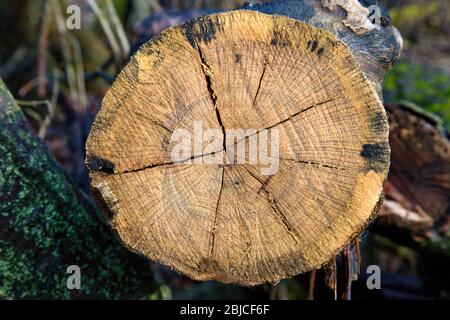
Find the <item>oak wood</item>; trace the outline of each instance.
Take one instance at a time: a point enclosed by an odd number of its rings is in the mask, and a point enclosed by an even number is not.
[[[372,216],[380,196],[389,165],[388,125],[384,109],[375,90],[361,71],[346,45],[330,33],[289,18],[241,10],[209,16],[169,29],[142,47],[131,60],[106,95],[87,142],[87,165],[91,171],[93,191],[105,210],[106,219],[127,247],[149,258],[170,266],[194,279],[205,280],[212,279],[246,285],[272,282],[320,267],[345,246],[365,225]],[[278,173],[269,177],[261,174],[259,165],[238,165],[174,164],[171,159],[171,136],[175,129],[182,128],[192,132],[193,120],[202,120],[205,127],[218,129],[277,128],[280,133],[280,167]],[[225,156],[227,149],[219,148],[216,153]],[[205,155],[196,152],[197,159]]]
[[[399,57],[403,46],[403,41],[399,32],[392,24],[387,11],[379,1],[371,0],[319,0],[315,1],[307,0],[278,0],[269,3],[248,5],[247,8],[269,14],[286,16],[309,24],[316,27],[329,31],[347,45],[369,81],[376,89],[379,95],[382,96],[382,84],[385,74],[393,65]],[[368,18],[374,15],[367,9],[372,5],[378,5],[381,15],[378,22]]]

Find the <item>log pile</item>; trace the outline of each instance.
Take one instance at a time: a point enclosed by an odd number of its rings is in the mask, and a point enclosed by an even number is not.
[[[284,0],[269,4],[249,4],[241,11],[208,16],[164,32],[138,51],[106,96],[89,138],[86,163],[90,170],[94,194],[106,220],[127,247],[151,260],[162,262],[196,279],[210,279],[247,285],[271,282],[312,270],[309,298],[314,298],[315,270],[324,265],[320,273],[333,298],[351,299],[351,286],[360,271],[358,235],[381,208],[372,230],[397,241],[420,249],[434,259],[444,250],[428,249],[428,242],[448,235],[450,223],[450,141],[435,119],[408,105],[381,105],[381,84],[385,73],[398,58],[402,45],[401,38],[384,11],[377,26],[368,19],[367,1],[327,1]],[[141,297],[154,292],[155,287],[148,263],[125,250],[97,220],[97,212],[64,174],[52,158],[29,131],[11,97],[0,82],[1,170],[10,172],[1,184],[0,247],[0,298],[19,298],[23,288],[29,287],[27,298],[84,298]],[[280,168],[275,174],[263,175],[259,165],[226,163],[238,142],[227,143],[227,130],[270,129],[280,129]],[[176,129],[193,130],[192,122],[202,120],[205,128],[220,131],[220,144],[210,152],[192,150],[192,161],[219,155],[225,164],[176,164],[170,156],[174,146],[171,137]],[[164,27],[210,12],[197,11],[182,14],[166,13],[136,29],[141,42]],[[102,260],[100,268],[91,267],[87,278],[97,280],[86,284],[83,292],[70,292],[65,289],[65,266],[74,262],[89,266],[97,265]],[[389,165],[388,129],[385,108],[390,122],[389,141],[392,152],[390,172],[384,187],[384,203],[378,202]],[[119,289],[109,282],[110,278],[118,279]],[[242,140],[248,142],[251,137],[244,135]],[[342,259],[334,259],[342,251]]]

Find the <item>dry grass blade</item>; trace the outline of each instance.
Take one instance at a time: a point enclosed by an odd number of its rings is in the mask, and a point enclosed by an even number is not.
[[[121,49],[119,44],[106,17],[103,12],[100,8],[95,0],[87,0],[89,5],[97,17],[102,28],[107,38],[109,44],[112,50],[117,63],[121,63],[120,62],[122,58]]]
[[[117,36],[121,45],[122,51],[122,57],[124,58],[128,57],[128,56],[130,52],[130,45],[124,29],[122,24],[118,16],[113,3],[112,0],[106,0],[106,8],[108,13],[111,18],[112,25],[114,26]]]

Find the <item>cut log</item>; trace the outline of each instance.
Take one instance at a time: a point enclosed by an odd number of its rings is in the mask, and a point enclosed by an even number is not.
[[[450,226],[450,142],[443,131],[438,119],[430,116],[419,108],[412,105],[405,104],[401,105],[385,105],[389,115],[390,129],[390,143],[392,150],[392,163],[388,182],[385,186],[385,192],[387,200],[380,210],[381,218],[377,223],[381,226],[387,226],[393,234],[396,228],[405,231],[410,235],[419,234],[433,237],[446,234]]]
[[[93,192],[104,209],[108,221],[128,248],[199,280],[212,279],[246,285],[272,282],[320,267],[344,247],[369,222],[380,197],[389,166],[388,124],[385,112],[378,96],[346,46],[330,33],[289,18],[241,10],[206,17],[166,31],[142,47],[119,76],[106,96],[88,139],[86,164],[90,170]],[[264,132],[270,134],[271,160],[278,161],[278,170],[268,173],[264,162],[250,162],[251,152],[246,150],[244,162],[235,157],[236,146],[249,145],[255,136],[261,144]],[[204,130],[215,129],[217,141],[212,145],[208,139],[199,144],[173,137],[182,130],[184,137],[199,137],[195,127],[200,120]],[[185,142],[190,155],[174,160],[173,155],[180,142]],[[240,139],[231,139],[236,130],[244,132]]]

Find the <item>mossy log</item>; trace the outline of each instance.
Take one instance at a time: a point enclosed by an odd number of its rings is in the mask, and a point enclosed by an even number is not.
[[[98,201],[104,206],[106,218],[128,248],[200,280],[212,279],[246,285],[272,282],[317,268],[327,262],[364,228],[377,206],[389,165],[388,125],[386,115],[378,95],[359,67],[347,46],[330,33],[290,18],[263,14],[255,11],[238,10],[204,17],[166,31],[141,48],[122,72],[105,97],[87,142],[87,166],[91,170],[92,186]],[[260,162],[236,161],[234,150],[238,140],[228,140],[227,130],[259,131],[279,129],[279,171],[265,175]],[[198,149],[188,144],[192,157],[177,163],[172,157],[175,146],[173,135],[178,128],[195,137],[195,121],[202,121],[204,129],[219,130],[219,145],[209,153],[204,151],[208,141]],[[244,134],[240,141],[248,142],[252,136]]]
[[[148,263],[125,249],[111,234],[106,225],[100,220],[95,207],[91,206],[77,190],[51,155],[31,131],[21,111],[0,79],[0,299],[82,299],[139,298],[149,296],[156,288]],[[78,265],[81,270],[81,290],[71,290],[67,289],[67,268],[71,265]]]

